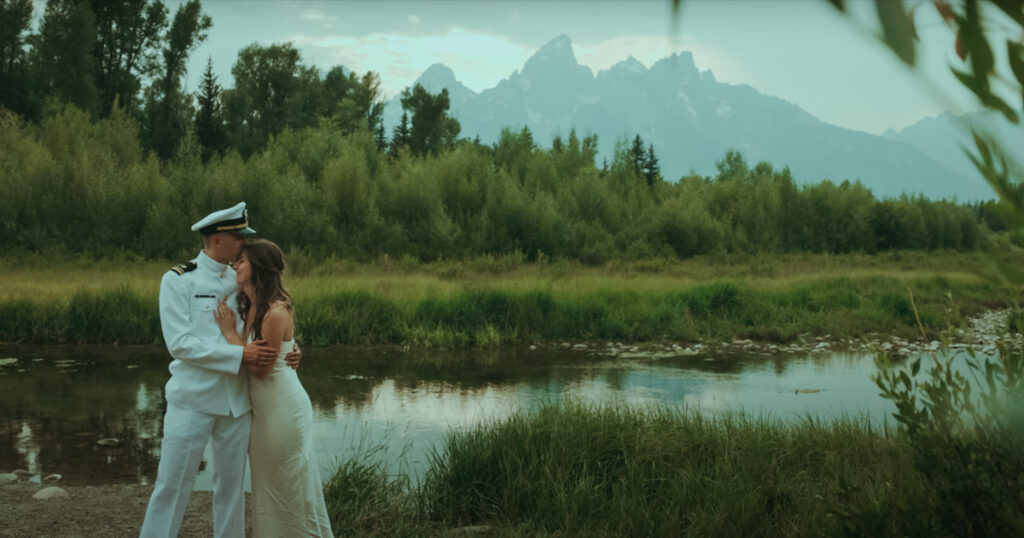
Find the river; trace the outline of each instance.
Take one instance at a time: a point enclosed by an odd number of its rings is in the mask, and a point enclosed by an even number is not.
[[[396,473],[406,473],[415,481],[428,465],[431,452],[441,447],[448,432],[560,401],[637,406],[667,406],[708,414],[740,412],[787,422],[817,418],[864,417],[879,425],[894,408],[880,397],[870,375],[876,369],[870,353],[833,353],[699,355],[623,358],[558,349],[407,352],[389,348],[306,349],[299,375],[313,403],[315,441],[323,480],[328,479],[339,460],[357,456],[378,459]],[[0,354],[0,473],[22,468],[43,476],[59,472],[65,484],[151,483],[157,470],[168,357],[163,347],[3,345]],[[196,490],[212,488],[212,456],[208,446],[204,466],[197,477]],[[98,446],[100,439],[118,439],[117,446]]]

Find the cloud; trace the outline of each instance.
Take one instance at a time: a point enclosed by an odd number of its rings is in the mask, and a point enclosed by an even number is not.
[[[410,24],[414,25],[418,24],[421,20],[417,15],[410,15],[408,19],[410,23]]]
[[[313,9],[306,9],[301,12],[302,18],[307,20],[322,21],[336,21],[339,19],[335,16],[328,15],[322,11],[317,10]]]
[[[326,36],[293,36],[289,39],[301,50],[305,61],[326,69],[340,64],[357,72],[372,70],[381,74],[383,92],[389,95],[396,94],[409,85],[433,63],[443,63],[454,71],[458,80],[476,92],[492,87],[522,65],[532,52],[504,37],[452,27],[447,32],[430,35],[408,35],[393,33],[376,33],[363,36],[336,35]]]

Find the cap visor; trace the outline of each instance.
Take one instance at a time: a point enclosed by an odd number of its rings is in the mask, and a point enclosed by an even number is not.
[[[250,227],[247,227],[243,229],[236,232],[238,234],[243,235],[247,235],[256,234],[256,231]]]

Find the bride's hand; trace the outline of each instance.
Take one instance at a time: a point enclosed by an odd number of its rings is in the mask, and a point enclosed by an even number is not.
[[[235,314],[222,299],[218,304],[217,310],[214,314],[217,323],[222,333],[225,337],[237,334]]]

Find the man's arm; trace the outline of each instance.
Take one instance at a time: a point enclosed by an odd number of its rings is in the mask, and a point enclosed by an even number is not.
[[[215,371],[234,374],[239,373],[242,361],[243,347],[229,344],[225,342],[215,342],[201,341],[192,333],[191,326],[188,291],[182,277],[172,272],[167,272],[160,283],[159,308],[162,331],[165,343],[172,357],[194,366]]]

